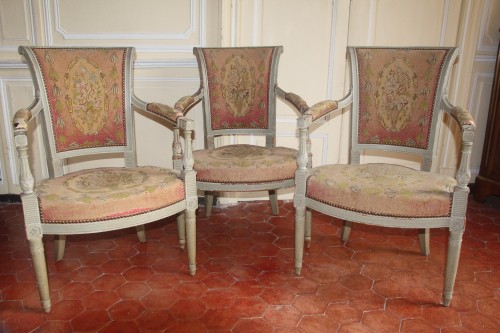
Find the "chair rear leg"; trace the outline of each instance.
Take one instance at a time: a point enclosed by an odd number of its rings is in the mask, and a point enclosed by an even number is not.
[[[36,280],[40,297],[42,309],[48,314],[51,310],[51,304],[49,287],[48,282],[48,278],[47,269],[43,245],[42,237],[33,239],[29,239],[29,245],[35,273]]]
[[[210,192],[205,192],[205,205],[206,217],[209,217],[211,214],[211,212],[213,204],[214,195]]]
[[[144,243],[145,241],[146,243],[146,235],[145,226],[143,225],[138,225],[140,226],[136,226],[136,230],[139,241]]]
[[[296,275],[300,275],[301,273],[303,258],[304,243],[305,233],[305,221],[306,207],[296,207],[295,214],[295,271]]]
[[[308,208],[306,208],[305,217],[305,246],[306,248],[310,248],[311,242],[311,226],[312,214],[312,210]]]
[[[444,284],[443,301],[443,306],[449,306],[452,299],[454,286],[457,272],[460,254],[461,246],[462,242],[463,230],[459,231],[450,231],[448,246],[448,251],[446,263],[446,268]]]
[[[188,260],[188,264],[189,274],[194,276],[196,272],[196,219],[195,210],[186,210],[185,214],[186,234],[187,248]]]
[[[177,219],[178,236],[179,240],[179,245],[181,249],[185,249],[186,239],[186,230],[185,213],[183,212],[178,214]]]
[[[419,242],[420,246],[421,254],[426,256],[430,255],[430,231],[429,227],[424,229],[419,229]]]
[[[269,198],[272,210],[272,214],[274,215],[278,215],[279,213],[278,200],[277,191],[275,190],[270,190],[268,191],[269,195]]]
[[[342,233],[341,237],[342,241],[347,242],[349,238],[351,230],[352,224],[352,222],[348,221],[344,221],[342,231]]]
[[[59,261],[63,259],[65,250],[66,239],[66,235],[55,235],[54,242],[54,253],[55,261]]]

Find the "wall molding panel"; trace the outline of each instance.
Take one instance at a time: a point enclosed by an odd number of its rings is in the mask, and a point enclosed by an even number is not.
[[[492,53],[496,61],[496,53],[498,46],[498,32],[500,28],[499,20],[500,14],[500,2],[497,0],[484,0],[484,5],[482,13],[481,25],[479,35],[477,48],[478,52]]]
[[[189,12],[187,17],[189,17],[186,28],[181,26],[178,32],[155,33],[150,31],[142,33],[127,33],[118,30],[114,33],[103,33],[99,32],[95,33],[89,33],[77,32],[71,33],[67,32],[63,25],[60,8],[62,5],[63,1],[59,0],[53,0],[53,7],[55,31],[62,35],[63,39],[68,40],[131,40],[135,39],[158,40],[189,40],[192,34],[198,32],[200,34],[201,30],[197,31],[196,16],[196,9],[195,0],[189,0]],[[93,7],[91,3],[107,5],[105,4],[113,5],[112,2],[104,2],[97,0],[86,0],[87,7]],[[104,16],[109,17],[109,12],[105,6],[102,12]],[[152,6],[152,13],[165,13]],[[109,28],[117,22],[110,19],[108,27]],[[148,0],[143,0],[141,4],[147,5]],[[130,12],[129,15],[137,15],[137,12]],[[77,14],[82,15],[81,11]],[[142,19],[148,19],[146,16]],[[117,7],[115,3],[114,7]]]
[[[30,45],[36,42],[35,35],[36,37],[33,16],[34,11],[33,4],[33,0],[0,0],[0,60],[13,57],[5,57],[12,53],[17,54],[17,45],[26,44]]]
[[[199,46],[205,44],[207,7],[206,0],[176,0],[172,1],[154,0],[144,0],[140,2],[133,0],[111,1],[89,0],[82,2],[74,2],[58,0],[43,0],[45,37],[49,46],[59,46],[79,44],[133,45],[141,52],[169,52],[190,51],[193,46]],[[110,16],[114,11],[118,14]]]

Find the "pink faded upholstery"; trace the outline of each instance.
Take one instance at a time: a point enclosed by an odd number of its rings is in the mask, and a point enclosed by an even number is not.
[[[213,130],[224,129],[230,129],[269,128],[269,79],[274,48],[236,48],[218,49],[204,48],[202,50],[207,66],[211,111],[211,126]]]
[[[83,148],[117,146],[126,146],[124,92],[125,48],[112,48],[102,49],[82,48],[78,50],[59,48],[34,48],[33,51],[44,78],[52,123],[54,127],[54,135],[57,152],[61,152]]]
[[[454,178],[438,174],[420,171],[397,165],[385,164],[365,164],[363,165],[328,165],[315,168],[313,174],[308,178],[306,196],[335,207],[367,214],[398,217],[441,217],[450,216],[452,194],[457,181]]]
[[[42,181],[37,187],[37,192],[39,196],[41,214],[43,223],[77,223],[98,221],[135,215],[163,208],[180,201],[185,198],[183,181],[177,174],[170,170],[156,167],[139,167],[135,168],[100,168],[75,172],[59,177]]]
[[[435,98],[435,93],[439,82],[444,60],[450,51],[446,49],[429,49],[416,52],[408,49],[358,48],[356,52],[359,66],[359,120],[358,143],[363,144],[386,144],[424,149],[428,148]]]
[[[194,169],[197,171],[197,181],[220,183],[260,183],[281,181],[294,178],[296,167],[296,157],[297,151],[291,148],[279,147],[268,148],[259,146],[242,144],[225,146],[214,149],[199,150],[193,152],[195,161]]]

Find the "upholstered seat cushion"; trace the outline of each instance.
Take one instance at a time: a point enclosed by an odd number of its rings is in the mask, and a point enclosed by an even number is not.
[[[254,145],[238,144],[240,145],[230,145],[212,149],[194,151],[194,168],[197,172],[197,181],[220,183],[260,183],[280,181],[294,178],[296,167],[296,159],[297,151],[291,148],[279,147],[268,148]]]
[[[136,168],[100,168],[75,172],[59,177],[42,181],[37,187],[37,194],[39,198],[42,218],[42,223],[66,223],[89,222],[135,215],[169,206],[184,199],[184,185],[182,180],[174,171],[156,167],[138,167]]]
[[[451,194],[456,183],[454,179],[450,177],[433,173],[419,171],[402,166],[386,164],[364,164],[362,165],[332,165],[317,167],[308,179],[307,184],[306,196],[335,207],[358,212],[384,216],[409,217],[441,217],[450,216],[451,200]]]

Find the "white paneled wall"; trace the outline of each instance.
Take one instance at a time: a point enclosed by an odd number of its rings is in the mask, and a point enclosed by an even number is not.
[[[0,0],[0,143],[1,193],[19,193],[10,124],[11,118],[16,109],[30,105],[33,91],[28,71],[17,52],[17,45],[69,46],[74,45],[124,45],[137,47],[137,60],[135,66],[135,92],[144,100],[173,104],[179,97],[196,92],[199,84],[198,73],[192,46],[233,46],[284,45],[284,51],[280,61],[278,84],[282,89],[300,94],[310,105],[325,99],[337,99],[343,96],[349,83],[346,67],[345,51],[346,45],[400,45],[459,46],[464,48],[450,86],[451,100],[471,110],[477,121],[478,128],[472,162],[473,177],[478,174],[496,51],[499,37],[500,0],[191,0]],[[341,109],[315,128],[311,135],[315,165],[347,161],[348,154],[349,112]],[[457,152],[455,142],[456,128],[444,125],[441,137],[442,147],[433,166],[441,172],[453,173],[456,167],[452,162]],[[296,114],[281,101],[278,105],[278,144],[296,148]],[[138,115],[138,144],[143,147],[156,146],[157,142],[168,139],[162,127]],[[141,164],[166,165],[171,148],[165,145],[163,154],[140,148],[138,157]],[[198,106],[188,114],[196,121],[195,149],[203,146],[202,111]],[[34,167],[37,178],[44,177],[44,167],[38,164]],[[93,162],[78,161],[68,168],[76,169]],[[366,156],[366,161],[397,157]],[[280,192],[282,198],[291,198],[292,190]],[[39,155],[43,149],[35,144],[32,152]],[[244,197],[229,195],[227,202]],[[259,144],[261,138],[243,138]],[[419,161],[405,160],[408,165],[416,165]],[[263,194],[257,193],[252,198],[266,198]]]
[[[12,116],[20,108],[29,106],[33,99],[33,87],[27,67],[17,53],[17,46],[22,45],[53,46],[135,46],[137,54],[134,75],[135,93],[145,101],[156,101],[173,105],[178,98],[195,92],[199,88],[198,68],[191,50],[193,46],[220,44],[220,1],[214,0],[113,0],[109,1],[91,0],[86,1],[70,0],[0,0],[0,63],[1,133],[0,140],[2,144],[0,194],[20,192],[17,177],[16,153],[13,149],[11,123]],[[138,145],[155,149],[138,149],[138,163],[164,166],[168,165],[171,148],[166,144],[162,153],[158,154],[158,141],[171,142],[166,131],[157,123],[146,120],[144,115],[137,114]],[[43,154],[38,126],[32,126],[31,134],[34,139],[31,148],[32,155]],[[196,122],[197,138],[202,138],[202,122],[201,111],[198,107],[189,114]],[[67,167],[69,172],[93,165],[93,161],[74,159]],[[46,167],[42,164],[31,165],[36,178],[40,179],[47,175]],[[196,140],[194,148],[202,148],[203,140]],[[108,164],[115,165],[119,160],[109,159]]]

